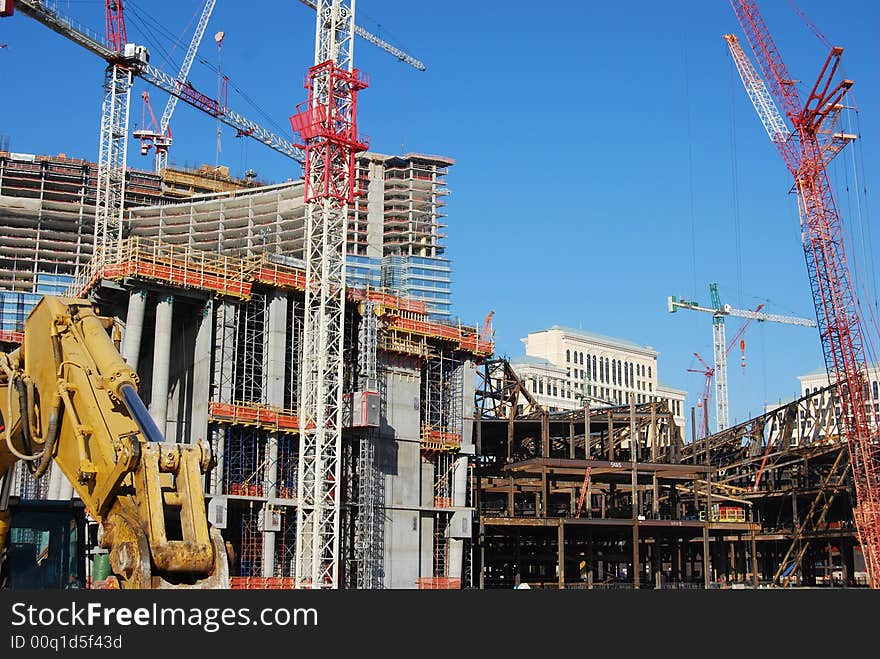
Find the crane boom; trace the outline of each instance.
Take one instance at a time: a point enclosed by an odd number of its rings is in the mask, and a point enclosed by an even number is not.
[[[133,74],[165,92],[218,119],[226,125],[235,129],[242,135],[246,135],[301,164],[304,164],[304,150],[288,140],[275,134],[226,106],[218,100],[201,93],[188,83],[180,84],[176,78],[149,64],[144,64],[133,69]],[[112,61],[118,57],[98,36],[71,20],[43,6],[36,0],[19,0],[15,6],[23,14],[35,20],[107,61]]]
[[[724,38],[727,43],[735,64],[748,95],[771,140],[778,145],[785,144],[790,136],[791,132],[784,120],[766,85],[743,50],[737,37],[732,34],[725,34]]]
[[[680,300],[675,296],[668,296],[668,309],[671,313],[681,309],[704,312],[721,316],[726,315],[763,321],[812,327],[818,326],[815,321],[802,317],[772,314],[756,311],[733,308],[729,304],[725,304],[718,308],[705,307],[693,302]]]
[[[771,322],[794,325],[809,327],[816,327],[816,322],[810,319],[799,317],[774,314],[732,308],[728,305],[724,305],[724,313],[731,316],[755,320],[765,322]]]
[[[217,0],[207,0],[184,59],[177,76],[177,80],[178,84],[182,85],[186,83],[192,65],[214,7]],[[179,97],[172,94],[168,100],[159,123],[160,132],[165,132],[168,128]]]
[[[421,61],[413,57],[402,50],[394,46],[368,31],[358,25],[354,25],[354,33],[361,37],[372,44],[387,52],[399,60],[413,67],[420,71],[425,71],[426,67]],[[303,4],[317,11],[317,4],[311,0],[298,0]]]
[[[762,313],[763,303],[753,311],[733,308],[728,304],[721,303],[717,285],[713,282],[710,286],[713,307],[704,307],[695,302],[680,300],[675,296],[668,296],[667,303],[669,312],[675,312],[679,309],[684,309],[712,314],[714,368],[706,371],[707,379],[714,376],[716,392],[716,424],[718,433],[729,426],[729,414],[727,372],[727,355],[736,341],[752,321],[771,322],[811,327],[815,327],[816,323],[808,318]],[[740,331],[731,343],[727,343],[724,319],[728,316],[747,318],[748,322]]]
[[[795,180],[806,264],[829,381],[837,384],[841,407],[840,417],[850,456],[856,495],[854,517],[871,587],[880,589],[880,445],[878,441],[876,423],[869,421],[869,413],[874,407],[870,388],[866,386],[867,364],[862,326],[858,311],[858,302],[848,264],[841,221],[826,166],[827,161],[841,146],[834,147],[839,136],[831,129],[843,100],[853,83],[846,78],[834,83],[843,49],[832,47],[806,101],[802,104],[769,30],[753,0],[729,0],[775,99],[784,109],[793,126],[794,146],[782,155]]]
[[[217,0],[207,0],[201,14],[185,56],[177,76],[178,86],[186,84],[189,73],[209,20]],[[159,123],[159,134],[167,137],[168,145],[163,149],[157,149],[155,169],[158,174],[167,166],[167,148],[171,140],[169,128],[171,118],[176,107],[179,96],[174,94],[170,94]]]

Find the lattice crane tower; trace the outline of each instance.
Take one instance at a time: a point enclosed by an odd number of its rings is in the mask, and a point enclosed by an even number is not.
[[[843,133],[836,126],[847,94],[854,82],[845,78],[837,80],[843,48],[832,47],[807,98],[803,101],[755,2],[751,0],[731,0],[732,7],[763,73],[763,81],[740,48],[736,36],[724,35],[745,87],[770,137],[793,177],[798,199],[803,248],[829,381],[837,384],[841,405],[841,421],[849,450],[856,493],[854,516],[871,587],[880,589],[880,443],[876,425],[868,419],[868,409],[873,407],[871,391],[866,385],[867,369],[864,335],[846,252],[842,223],[827,170],[827,164],[854,136]]]
[[[306,231],[305,244],[306,278],[303,354],[300,385],[298,493],[295,585],[299,588],[339,588],[343,349],[345,302],[345,265],[348,204],[353,202],[355,190],[355,154],[367,146],[357,133],[357,93],[368,85],[353,66],[353,47],[355,0],[320,0],[317,4],[316,19],[315,64],[309,70],[307,79],[308,101],[291,119],[292,127],[305,139],[305,175]]]
[[[97,179],[95,227],[94,234],[94,255],[100,261],[109,249],[116,245],[121,237],[122,218],[125,193],[125,175],[127,155],[127,139],[129,123],[130,95],[135,67],[139,64],[146,64],[149,56],[145,47],[127,43],[122,0],[106,0],[106,31],[108,44],[116,56],[110,60],[105,74],[101,121]]]

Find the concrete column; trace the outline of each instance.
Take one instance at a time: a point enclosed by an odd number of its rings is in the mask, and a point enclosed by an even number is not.
[[[173,308],[173,295],[160,296],[156,306],[153,366],[153,377],[151,391],[150,413],[164,437],[167,418],[171,339]]]
[[[465,506],[467,490],[467,456],[462,456],[458,458],[456,467],[453,476],[453,506],[457,509]],[[463,540],[454,538],[450,538],[448,547],[448,574],[452,577],[458,577],[461,573],[462,569],[463,549]]]
[[[274,577],[275,549],[275,545],[276,533],[272,531],[263,531],[263,554],[262,577]],[[266,507],[264,505],[263,511],[265,515]]]
[[[57,464],[52,464],[49,475],[49,485],[47,494],[47,498],[51,500],[68,500],[73,497],[74,489],[70,482]]]
[[[136,372],[138,368],[138,363],[146,304],[147,293],[143,290],[132,290],[129,297],[125,331],[122,342],[121,351],[123,357],[127,363]]]
[[[191,407],[189,411],[189,419],[187,436],[190,443],[194,443],[201,439],[208,440],[208,408],[211,380],[211,364],[213,308],[213,300],[208,300],[197,319],[197,323],[193,359],[192,384]]]
[[[263,398],[267,404],[282,407],[284,403],[285,354],[287,331],[287,295],[280,291],[275,291],[269,295],[265,331]],[[264,485],[268,498],[277,497],[278,445],[278,433],[269,433],[266,439],[266,449],[267,460],[264,472]],[[276,531],[263,531],[264,576],[273,576],[275,552]]]
[[[285,293],[276,291],[269,295],[265,330],[264,373],[263,389],[265,402],[271,405],[283,406],[284,400],[285,354],[287,331],[287,297]]]

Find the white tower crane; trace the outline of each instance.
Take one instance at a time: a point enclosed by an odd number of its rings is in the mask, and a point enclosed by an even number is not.
[[[106,42],[100,40],[69,18],[35,0],[18,0],[15,6],[17,10],[106,60],[108,64],[105,76],[98,169],[95,228],[95,258],[100,259],[104,253],[118,243],[120,237],[125,194],[125,180],[131,85],[134,75],[216,118],[221,122],[289,157],[303,163],[303,150],[229,108],[218,99],[213,99],[199,92],[188,83],[183,83],[148,63],[149,55],[146,47],[126,43],[122,0],[106,0],[107,34]]]
[[[155,170],[157,174],[162,172],[167,165],[168,151],[172,143],[172,135],[170,129],[170,121],[176,106],[179,96],[174,94],[170,94],[164,110],[160,120],[154,129],[144,127],[133,132],[133,137],[140,140],[142,144],[142,153],[146,153],[150,146],[155,147]],[[187,79],[215,4],[217,0],[206,0],[205,5],[201,14],[182,64],[178,73],[174,86],[179,93],[187,83]]]
[[[729,415],[727,369],[727,345],[725,323],[725,316],[732,316],[766,322],[771,322],[810,327],[816,327],[816,323],[809,319],[792,316],[787,316],[733,308],[728,304],[721,304],[717,283],[710,283],[710,290],[713,307],[702,307],[698,303],[680,300],[675,296],[668,296],[668,311],[675,313],[679,308],[709,313],[713,315],[713,337],[714,371],[716,394],[716,433],[729,427]]]
[[[420,70],[425,70],[421,63],[357,27],[354,21],[356,0],[323,0],[302,3],[316,9],[316,35],[314,64],[308,72],[308,100],[290,120],[306,144],[305,173],[306,231],[305,242],[306,280],[300,389],[296,561],[296,587],[319,589],[339,587],[340,501],[342,451],[343,351],[345,312],[345,278],[348,205],[354,201],[356,182],[355,154],[367,148],[366,140],[357,131],[357,93],[368,85],[354,66],[354,37],[356,33]]]

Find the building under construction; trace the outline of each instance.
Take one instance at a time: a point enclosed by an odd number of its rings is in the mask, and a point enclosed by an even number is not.
[[[302,184],[255,187],[251,182],[180,172],[172,191],[164,176],[129,171],[128,218],[122,242],[93,258],[94,164],[61,157],[31,157],[0,153],[0,256],[4,294],[4,342],[16,343],[28,307],[42,294],[67,292],[97,300],[104,315],[114,317],[123,329],[121,353],[140,375],[141,394],[168,440],[186,443],[208,438],[218,459],[207,484],[210,518],[235,548],[233,588],[292,587],[296,527],[298,388],[302,344],[305,277],[302,260]],[[492,353],[492,343],[480,328],[439,321],[425,303],[368,286],[348,288],[344,344],[345,440],[341,483],[340,585],[363,588],[460,587],[470,585],[471,496],[469,458],[473,453],[472,432],[476,363]],[[66,497],[71,493],[58,476],[39,487],[20,469],[17,488],[24,495]],[[196,196],[179,201],[183,187]]]
[[[540,406],[505,360],[486,361],[478,378],[475,436],[479,458],[475,482],[480,531],[474,553],[481,587],[511,587],[521,583],[550,588],[661,588],[758,587],[764,585],[847,586],[868,585],[853,519],[853,489],[848,450],[838,430],[837,417],[821,400],[831,392],[822,389],[722,432],[685,444],[664,402],[549,414]]]

